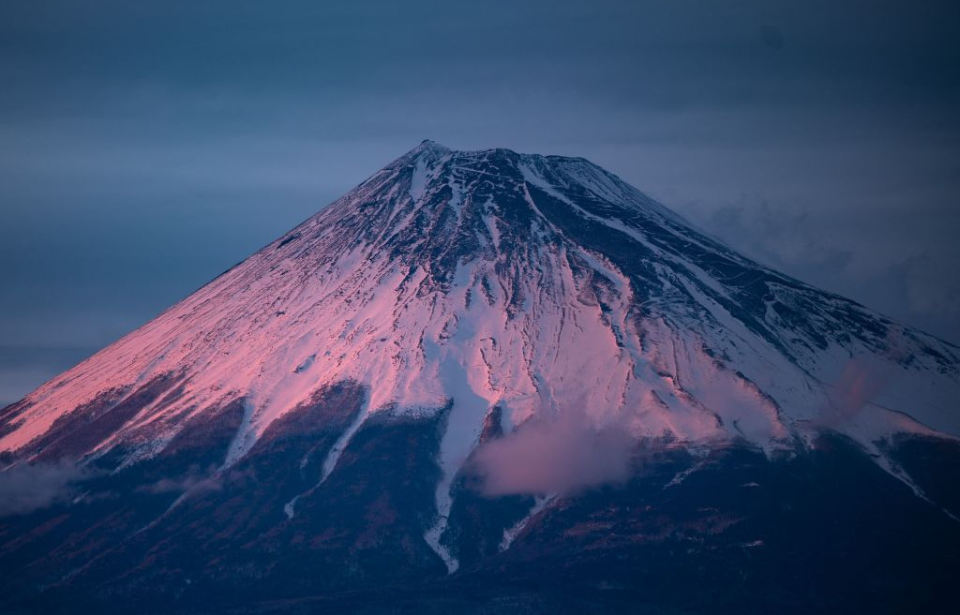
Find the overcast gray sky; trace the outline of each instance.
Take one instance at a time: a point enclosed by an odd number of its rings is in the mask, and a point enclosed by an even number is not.
[[[836,291],[955,343],[960,341],[960,26],[960,3],[954,1],[830,0],[632,0],[280,2],[4,0],[0,13],[0,403],[15,400],[49,377],[142,323],[315,211],[426,137],[460,150],[503,146],[520,151],[584,156],[611,170],[748,255],[809,282]]]

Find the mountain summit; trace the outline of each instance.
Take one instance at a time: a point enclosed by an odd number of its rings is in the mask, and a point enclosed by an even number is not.
[[[938,469],[954,457],[960,429],[960,349],[744,258],[609,172],[581,158],[519,154],[503,148],[465,153],[426,140],[312,217],[148,323],[0,412],[0,457],[10,476],[47,467],[70,468],[69,498],[59,496],[0,521],[0,563],[20,585],[13,595],[26,602],[80,594],[92,600],[133,600],[143,592],[205,608],[196,586],[232,592],[249,585],[273,597],[306,596],[423,580],[496,587],[490,576],[515,562],[580,554],[589,535],[591,553],[630,554],[699,532],[695,550],[756,518],[768,532],[772,510],[713,506],[706,522],[696,506],[655,514],[692,523],[651,538],[648,514],[617,499],[653,489],[669,495],[710,470],[728,477],[750,465],[771,481],[778,472],[809,487],[824,470],[823,456],[880,484],[864,498],[901,497],[907,519],[929,519],[955,533],[956,489],[945,487]],[[631,582],[610,572],[625,605],[635,598]]]

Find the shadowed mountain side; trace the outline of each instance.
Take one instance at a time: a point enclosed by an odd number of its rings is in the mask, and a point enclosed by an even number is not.
[[[587,160],[492,150],[464,153],[425,141],[298,226],[145,325],[0,412],[0,610],[39,613],[88,611],[110,613],[421,612],[904,613],[953,611],[952,582],[960,572],[960,494],[954,471],[960,461],[960,349],[847,300],[761,266],[698,231],[662,205]]]
[[[35,517],[22,520],[37,528],[60,521],[59,546],[46,558],[37,547],[35,562],[4,579],[5,604],[14,607],[10,591],[52,565],[61,579],[22,612],[74,612],[78,605],[102,605],[101,612],[266,613],[484,613],[508,610],[519,613],[633,612],[646,605],[655,613],[788,613],[868,611],[878,613],[951,613],[951,590],[960,555],[960,525],[867,459],[856,444],[841,436],[823,436],[810,454],[773,459],[741,445],[693,456],[681,449],[652,454],[637,450],[638,473],[629,483],[552,500],[533,516],[504,551],[491,544],[530,505],[516,497],[480,500],[464,496],[454,509],[451,548],[462,557],[462,570],[449,577],[442,562],[421,539],[433,519],[422,514],[432,500],[438,419],[415,421],[404,417],[399,424],[368,423],[340,458],[341,468],[300,502],[293,520],[281,511],[306,447],[296,448],[279,430],[219,487],[196,492],[150,528],[132,536],[131,530],[170,504],[122,494],[126,512],[90,522],[106,509],[97,502],[49,513],[45,524]],[[960,449],[944,445],[913,468],[920,474],[954,460]],[[108,541],[124,546],[99,552],[90,564],[69,575],[72,563],[90,557],[90,547]],[[264,469],[280,467],[278,455],[287,455],[287,478]]]

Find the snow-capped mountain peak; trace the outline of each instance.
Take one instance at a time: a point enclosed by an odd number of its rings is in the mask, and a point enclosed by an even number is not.
[[[952,493],[940,486],[960,432],[960,349],[744,258],[614,175],[581,158],[520,154],[503,148],[465,153],[425,140],[332,204],[135,331],[0,412],[0,472],[43,472],[83,478],[90,490],[8,527],[0,554],[14,564],[7,585],[100,592],[112,600],[114,587],[136,595],[153,586],[174,602],[186,591],[180,570],[190,570],[221,595],[303,596],[318,588],[368,588],[380,579],[405,582],[408,568],[430,580],[466,568],[496,570],[513,560],[529,570],[528,557],[557,557],[566,572],[570,548],[588,569],[591,553],[606,553],[631,576],[638,551],[689,560],[722,555],[722,569],[741,570],[739,555],[764,543],[746,531],[780,538],[780,563],[804,550],[789,541],[819,532],[836,537],[837,520],[822,511],[832,496],[860,505],[844,477],[881,476],[862,490],[883,507],[897,494],[921,503],[876,466],[908,485],[934,511],[905,508],[898,519],[921,520],[936,539],[953,530]],[[713,463],[726,500],[687,479]],[[627,488],[576,498],[591,486],[630,482]],[[781,530],[790,497],[802,522]],[[854,506],[840,511],[859,523],[870,516]],[[764,492],[766,509],[742,493],[747,488]],[[62,546],[48,558],[48,531]],[[650,475],[633,471],[658,455]],[[888,566],[896,576],[927,571]],[[665,541],[674,546],[660,551],[642,551]]]
[[[369,390],[365,410],[345,437],[375,413],[430,414],[453,403],[442,452],[447,473],[452,474],[473,448],[489,410],[500,407],[506,431],[538,414],[578,410],[599,426],[612,422],[628,424],[635,436],[698,443],[739,437],[765,449],[789,446],[812,426],[828,425],[867,443],[898,429],[960,434],[960,416],[948,404],[958,385],[958,349],[846,301],[764,268],[687,226],[679,216],[603,169],[583,159],[519,154],[508,150],[454,151],[427,140],[279,239],[144,326],[50,382],[4,413],[0,449],[38,455],[65,437],[62,428],[90,407],[113,407],[148,387],[162,392],[74,452],[95,454],[122,443],[141,457],[159,452],[189,417],[242,399],[247,412],[225,463],[240,459],[270,424],[333,382],[356,381]],[[894,382],[861,400],[843,381],[858,369],[857,386],[893,369]]]

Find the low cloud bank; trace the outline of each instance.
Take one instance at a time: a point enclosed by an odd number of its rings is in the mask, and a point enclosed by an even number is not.
[[[605,484],[625,482],[629,477],[636,440],[625,425],[618,423],[599,426],[582,411],[570,410],[545,416],[531,418],[507,436],[485,443],[475,452],[473,470],[480,479],[480,490],[484,495],[495,496],[514,494],[569,494]]]
[[[137,491],[142,493],[157,494],[179,493],[192,492],[197,493],[213,491],[219,491],[222,487],[222,478],[217,472],[216,466],[210,466],[204,472],[195,466],[185,476],[173,478],[162,478],[155,482],[138,487]]]
[[[27,514],[56,504],[70,501],[78,495],[77,484],[90,476],[90,472],[78,465],[62,464],[38,464],[14,467],[0,473],[0,517]]]

